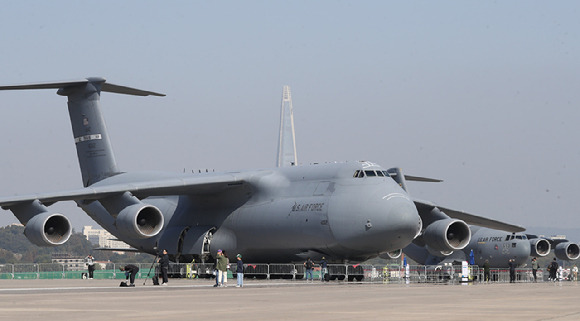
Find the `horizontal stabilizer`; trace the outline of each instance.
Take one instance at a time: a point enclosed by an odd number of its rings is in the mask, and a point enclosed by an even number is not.
[[[113,93],[133,95],[140,96],[150,96],[148,95],[157,96],[165,96],[165,94],[158,93],[149,91],[146,91],[129,87],[112,84],[108,83],[104,83],[101,88],[103,92],[109,92]]]
[[[105,78],[99,77],[93,77],[85,79],[66,81],[37,83],[13,85],[4,86],[0,86],[0,90],[20,90],[43,89],[58,89],[81,85],[89,83],[102,83],[101,87],[101,91],[122,94],[141,96],[165,96],[165,94],[142,90],[134,88],[107,83]]]
[[[450,217],[464,221],[468,224],[494,229],[506,231],[511,232],[521,232],[526,231],[524,227],[517,225],[506,223],[496,220],[475,215],[462,211],[447,208],[436,205],[430,202],[417,200],[415,198],[414,202],[418,208],[437,208],[441,211]]]

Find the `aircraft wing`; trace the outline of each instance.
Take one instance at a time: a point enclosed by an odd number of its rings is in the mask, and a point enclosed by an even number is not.
[[[500,230],[511,232],[521,232],[526,231],[524,227],[503,222],[496,220],[475,215],[462,211],[451,209],[436,205],[432,203],[427,201],[423,201],[414,199],[414,202],[417,208],[437,208],[452,218],[463,220],[467,224],[490,228]]]
[[[539,238],[547,240],[554,249],[555,247],[555,246],[561,243],[570,242],[568,239],[558,238],[548,237],[544,236],[540,236],[533,234],[526,234],[526,235],[528,239],[532,239]]]
[[[140,199],[152,196],[183,195],[202,194],[221,192],[233,187],[243,186],[247,181],[237,177],[233,174],[221,174],[219,175],[198,176],[149,180],[146,179],[123,182],[122,177],[111,184],[93,185],[85,188],[73,190],[49,193],[35,194],[0,198],[0,207],[7,209],[18,204],[38,200],[47,206],[59,201],[71,201],[96,200],[123,193],[128,192]]]
[[[404,175],[405,180],[408,181],[428,182],[443,182],[443,180],[439,179],[430,178],[426,177],[414,176],[408,175]]]

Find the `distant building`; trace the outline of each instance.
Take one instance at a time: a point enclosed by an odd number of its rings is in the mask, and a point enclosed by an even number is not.
[[[67,253],[53,253],[52,256],[52,263],[58,263],[64,265],[67,271],[78,271],[85,270],[86,266],[83,257],[74,257]]]
[[[93,244],[97,245],[102,248],[127,249],[131,249],[131,246],[121,241],[118,241],[115,236],[103,229],[93,229],[92,226],[84,226],[82,231],[83,235],[87,238],[87,240]]]
[[[83,271],[87,269],[87,266],[85,261],[85,257],[72,256],[68,253],[52,253],[52,263],[56,263],[64,265],[66,271]],[[94,263],[98,266],[97,269],[105,269],[107,262],[101,261],[95,261]]]

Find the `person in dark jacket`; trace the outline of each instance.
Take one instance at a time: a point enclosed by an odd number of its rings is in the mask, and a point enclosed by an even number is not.
[[[160,265],[161,272],[163,281],[162,285],[167,285],[168,281],[168,275],[169,261],[168,254],[166,249],[164,249],[161,256],[158,261]]]
[[[484,280],[485,282],[489,282],[490,280],[490,265],[488,260],[485,260],[483,267],[484,269]]]
[[[236,287],[243,287],[243,275],[244,269],[243,265],[242,256],[241,254],[237,254],[236,259],[237,257],[237,265],[236,269],[237,279],[237,283]]]
[[[136,266],[132,264],[127,264],[129,265],[121,266],[120,269],[121,271],[125,272],[126,278],[130,280],[130,284],[127,286],[135,286],[134,284],[135,278],[138,272],[139,272],[139,268]]]
[[[309,256],[306,261],[305,263],[304,261],[305,273],[305,277],[307,282],[312,282],[313,280],[313,273],[314,263]]]
[[[328,274],[328,269],[327,262],[325,258],[326,257],[322,257],[322,258],[319,264],[321,269],[321,281],[324,282],[325,280],[325,275]]]
[[[516,265],[514,259],[510,259],[508,263],[509,267],[510,279],[510,283],[515,283],[515,279],[516,279],[515,275],[515,271]]]
[[[557,273],[559,266],[555,257],[548,268],[549,270],[549,280],[556,281],[557,281]]]

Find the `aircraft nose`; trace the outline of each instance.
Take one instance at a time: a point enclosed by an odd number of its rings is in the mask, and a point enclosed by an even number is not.
[[[383,189],[364,196],[364,206],[357,206],[355,202],[335,204],[333,205],[341,208],[343,214],[330,220],[331,228],[334,236],[341,245],[352,250],[368,253],[380,253],[400,249],[408,245],[416,236],[420,232],[422,223],[414,204],[404,192],[385,193]]]
[[[420,232],[422,228],[422,222],[414,203],[406,194],[398,193],[391,193],[381,197],[382,207],[384,213],[382,220],[386,231],[382,233],[388,233],[389,237],[390,246],[393,246],[393,250],[402,248],[408,245]]]

